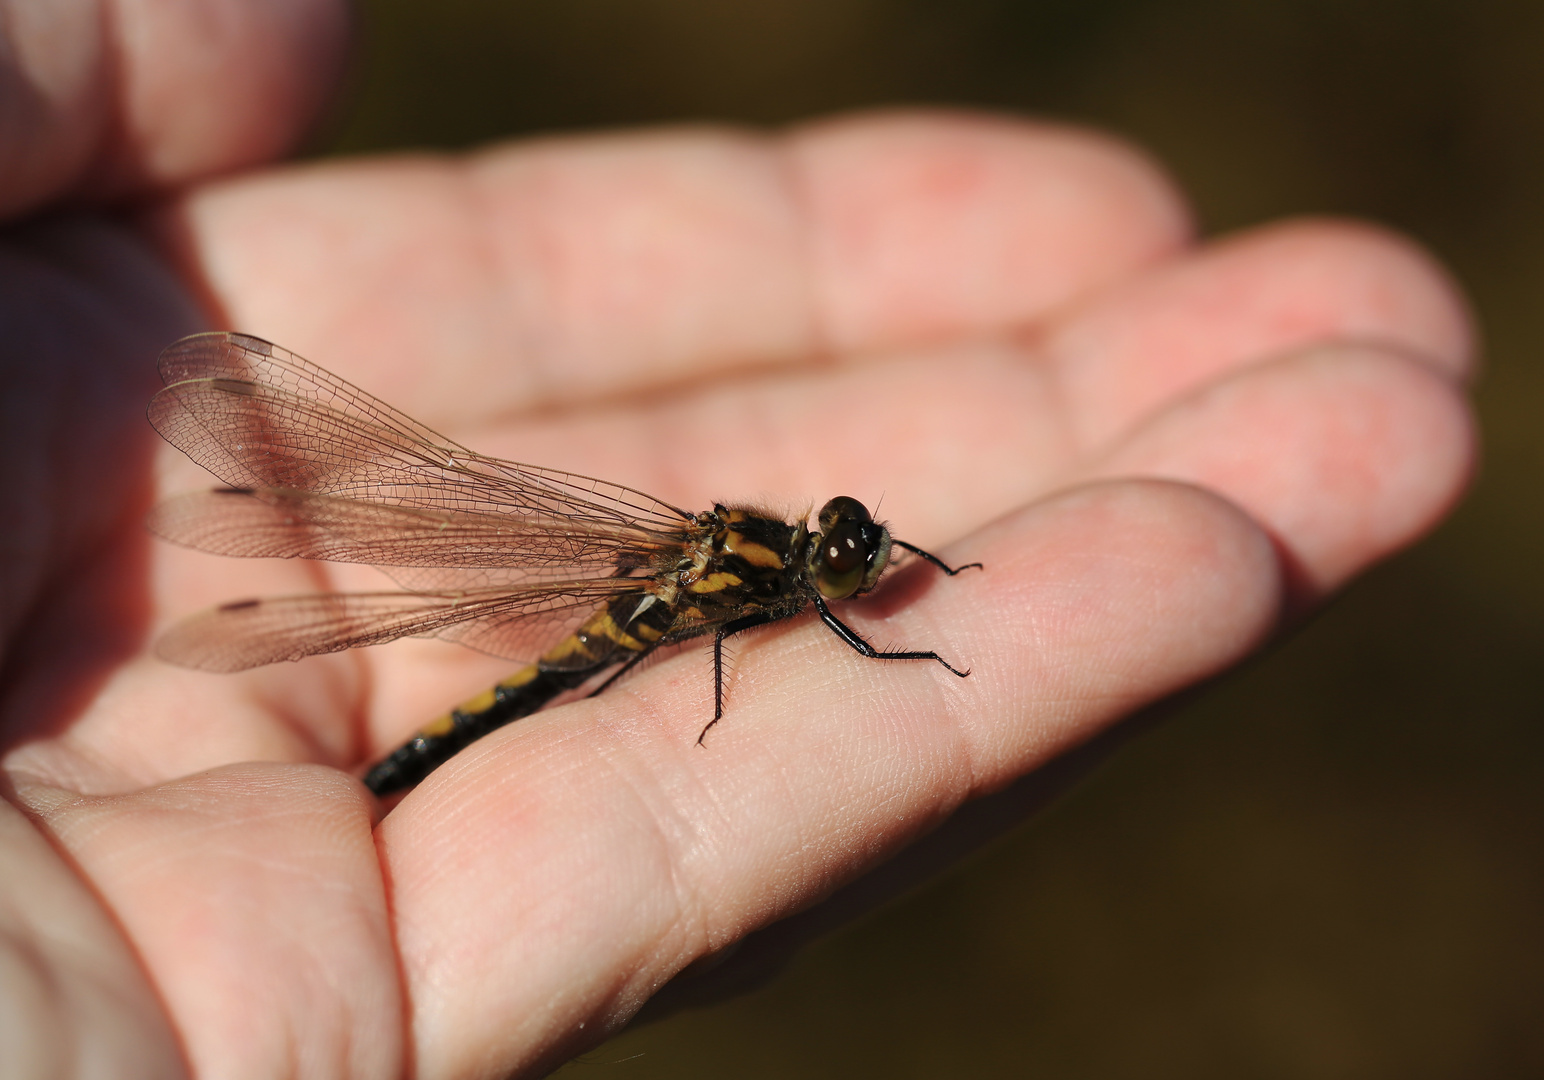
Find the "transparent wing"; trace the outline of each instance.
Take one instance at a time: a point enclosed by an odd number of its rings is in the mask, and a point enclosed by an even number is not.
[[[281,493],[262,496],[272,504],[285,501],[307,529],[327,528],[328,516],[348,515],[337,509],[339,500],[355,500],[405,511],[392,521],[411,524],[410,510],[439,516],[435,522],[486,534],[496,521],[508,523],[524,537],[545,537],[548,543],[512,544],[503,564],[548,567],[564,555],[550,544],[559,535],[573,537],[587,562],[609,553],[641,546],[680,544],[693,515],[633,489],[592,478],[487,457],[468,450],[313,364],[261,339],[230,333],[208,333],[182,339],[163,352],[158,365],[166,387],[152,399],[147,416],[161,435],[233,488]],[[404,566],[409,549],[422,559],[430,545],[409,541],[398,552],[365,550],[372,542],[387,546],[379,529],[353,536],[352,561]],[[186,528],[177,540],[222,532],[215,526]],[[305,509],[300,498],[282,492],[329,497]],[[428,518],[406,530],[412,536]]]
[[[161,435],[232,488],[191,494],[164,502],[151,514],[151,529],[171,540],[218,554],[254,557],[298,557],[378,565],[411,591],[281,597],[223,605],[174,626],[157,645],[164,659],[205,670],[232,671],[411,636],[440,636],[507,658],[525,660],[549,646],[607,598],[647,588],[649,571],[695,539],[694,516],[626,486],[475,454],[315,365],[261,339],[227,332],[185,337],[164,351],[158,363],[165,386],[150,402],[148,418]]]
[[[600,575],[649,565],[681,549],[683,534],[680,528],[667,538],[657,532],[540,516],[427,509],[315,494],[291,489],[224,489],[190,493],[170,499],[153,508],[146,525],[163,538],[211,553],[240,557],[300,558],[378,565],[406,588],[445,590],[512,587],[570,580],[577,575]]]
[[[438,636],[505,658],[526,661],[573,629],[591,610],[619,592],[642,591],[645,582],[610,579],[555,584],[515,591],[500,589],[471,592],[394,592],[314,594],[239,601],[210,609],[177,623],[157,641],[156,651],[165,661],[210,672],[235,672],[275,662],[382,643],[409,636]]]

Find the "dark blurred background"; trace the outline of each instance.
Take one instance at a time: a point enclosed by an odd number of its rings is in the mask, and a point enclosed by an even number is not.
[[[1053,805],[943,877],[802,950],[771,983],[725,1003],[638,1025],[566,1070],[606,1077],[1544,1077],[1544,436],[1544,4],[1534,0],[671,0],[362,0],[363,46],[352,90],[327,142],[329,152],[456,146],[527,133],[697,119],[776,125],[835,110],[907,103],[974,105],[1088,122],[1145,144],[1178,175],[1209,234],[1303,212],[1366,215],[1412,233],[1445,259],[1471,292],[1487,341],[1487,370],[1477,392],[1486,435],[1484,471],[1467,503],[1432,539],[1372,573],[1262,661],[1210,688],[1123,748]]]

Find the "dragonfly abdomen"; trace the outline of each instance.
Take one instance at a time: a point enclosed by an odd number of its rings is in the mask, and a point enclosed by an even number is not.
[[[459,705],[419,730],[410,739],[372,767],[364,778],[364,783],[378,796],[410,787],[422,780],[428,773],[473,741],[496,728],[537,711],[566,688],[548,677],[533,663],[481,694]]]
[[[616,597],[590,615],[581,626],[547,651],[536,663],[527,666],[475,697],[465,701],[415,733],[413,737],[370,769],[363,780],[377,796],[412,786],[467,745],[494,730],[537,711],[564,692],[578,688],[605,669],[636,659],[651,650],[664,635],[671,614],[647,594]]]

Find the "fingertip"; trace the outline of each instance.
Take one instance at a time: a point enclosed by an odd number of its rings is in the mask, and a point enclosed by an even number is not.
[[[1138,428],[1093,468],[1097,475],[1153,474],[1215,490],[1245,509],[1268,530],[1294,562],[1297,603],[1312,603],[1375,561],[1414,541],[1441,520],[1459,499],[1473,473],[1478,441],[1473,413],[1448,372],[1401,350],[1364,344],[1337,343],[1309,348],[1240,370],[1165,409]]]
[[[1462,381],[1473,368],[1473,325],[1462,293],[1440,265],[1413,242],[1375,225],[1330,219],[1304,219],[1252,229],[1208,245],[1075,312],[1043,339],[1043,349],[1070,404],[1065,414],[1081,445],[1092,448],[1187,394],[1253,366],[1328,342],[1345,342],[1406,354],[1453,381]]]
[[[1224,496],[1192,484],[1164,479],[1124,478],[1080,484],[1032,504],[971,535],[965,545],[989,567],[986,576],[930,592],[926,608],[940,627],[920,634],[970,661],[973,677],[967,685],[928,704],[951,719],[942,726],[925,711],[912,716],[914,741],[956,732],[972,781],[970,796],[996,789],[1146,705],[1226,669],[1260,645],[1279,625],[1287,577],[1276,543],[1249,512]]]
[[[978,538],[990,544],[993,606],[1030,613],[1021,647],[1091,655],[1121,640],[1147,651],[1170,672],[1162,686],[1145,688],[1144,695],[1152,698],[1228,665],[1261,641],[1275,624],[1281,598],[1282,570],[1272,538],[1246,509],[1222,494],[1188,482],[1164,478],[1123,478],[1090,482],[1052,495],[982,531]],[[1103,678],[1111,668],[1095,665]]]
[[[1218,249],[1225,254],[1235,245],[1259,265],[1280,268],[1282,295],[1295,295],[1339,312],[1331,336],[1404,351],[1452,380],[1467,380],[1476,366],[1477,330],[1467,297],[1455,278],[1429,250],[1407,235],[1373,222],[1349,218],[1305,217],[1274,223],[1224,241]]]
[[[1320,395],[1334,406],[1323,411],[1326,432],[1314,445],[1360,438],[1360,468],[1325,468],[1320,501],[1324,515],[1339,513],[1342,544],[1322,558],[1321,588],[1332,589],[1373,563],[1415,542],[1448,516],[1467,490],[1477,465],[1479,446],[1477,419],[1466,397],[1453,383],[1454,370],[1433,364],[1430,357],[1368,346],[1343,346],[1309,350],[1296,363],[1321,374],[1327,385]]]

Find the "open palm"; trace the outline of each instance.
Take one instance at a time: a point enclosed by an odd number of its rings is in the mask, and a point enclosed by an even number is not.
[[[820,899],[941,822],[966,799],[998,789],[1134,711],[1244,658],[1288,618],[1436,522],[1465,483],[1472,439],[1460,391],[1471,347],[1462,305],[1438,268],[1398,238],[1350,223],[1295,222],[1197,246],[1178,197],[1152,165],[1118,143],[1080,131],[971,116],[901,114],[849,118],[771,137],[698,129],[534,143],[461,158],[400,158],[201,177],[275,152],[320,94],[285,56],[335,57],[336,13],[319,2],[288,22],[253,13],[237,65],[210,72],[139,68],[140,80],[184,80],[187,93],[134,96],[133,67],[118,93],[159,110],[130,139],[14,180],[6,264],[6,498],[19,518],[4,571],[6,804],[0,834],[5,939],[0,1030],[33,1076],[71,1060],[108,1074],[482,1077],[546,1068],[606,1036],[684,966]],[[838,493],[876,505],[898,536],[985,570],[949,579],[914,561],[840,613],[878,645],[935,650],[973,673],[959,681],[935,664],[870,662],[806,618],[738,638],[723,722],[697,747],[713,696],[706,653],[691,646],[610,689],[495,732],[438,770],[387,815],[354,777],[411,730],[509,671],[509,664],[427,639],[219,677],[168,667],[149,652],[154,632],[205,605],[242,596],[390,585],[361,568],[224,560],[150,541],[139,523],[155,499],[211,482],[143,424],[159,346],[211,323],[273,338],[480,452],[608,478],[692,509],[745,499],[796,515]],[[39,207],[92,187],[134,201],[131,220]],[[46,161],[70,132],[40,120],[28,144]],[[178,110],[223,117],[214,146]]]

